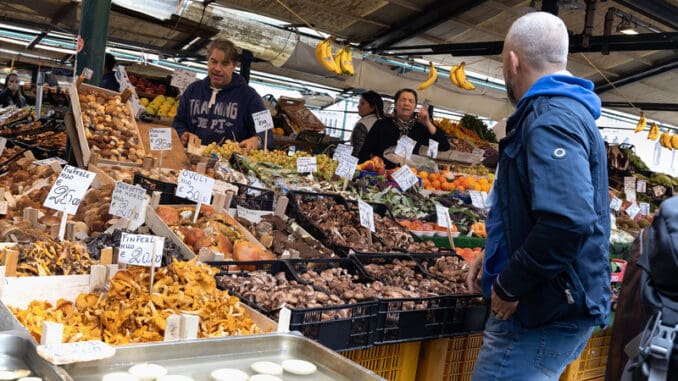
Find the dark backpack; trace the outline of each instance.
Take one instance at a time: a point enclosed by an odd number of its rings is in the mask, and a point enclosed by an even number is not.
[[[678,207],[678,197],[674,197],[663,202],[650,227],[647,231],[648,236],[644,243],[643,252],[638,261],[638,265],[641,269],[640,280],[640,296],[644,328],[640,335],[640,341],[637,348],[639,352],[631,361],[632,380],[641,380],[658,381],[678,379]]]

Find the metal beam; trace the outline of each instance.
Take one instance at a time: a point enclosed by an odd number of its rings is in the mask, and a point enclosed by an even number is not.
[[[678,55],[676,55],[671,58],[648,68],[625,74],[619,78],[611,82],[612,85],[606,81],[600,81],[596,83],[594,91],[599,94],[601,94],[610,90],[614,87],[619,87],[630,84],[643,79],[659,74],[678,68]]]
[[[33,49],[43,38],[47,36],[47,32],[44,31],[34,37],[29,43],[26,47],[28,49]]]
[[[640,102],[633,102],[633,107],[627,102],[610,101],[604,102],[606,101],[602,102],[602,107],[611,108],[634,108],[634,106],[645,111],[669,111],[678,112],[678,103],[662,103]]]
[[[655,0],[651,1],[643,0],[615,0],[615,2],[642,15],[659,22],[669,27],[674,30],[678,30],[678,7],[664,0]]]
[[[581,35],[570,37],[569,53],[588,52],[601,52],[604,44],[609,51],[637,51],[674,50],[678,44],[678,32],[670,33],[655,33],[631,35],[591,36],[586,47],[583,43],[583,39]],[[455,56],[483,56],[500,54],[503,46],[503,41],[493,41],[489,42],[461,43],[407,46],[402,46],[385,49],[375,49],[379,54],[387,56],[413,56],[443,54],[451,54]]]
[[[398,26],[390,28],[375,39],[373,41],[361,44],[361,48],[367,50],[382,50],[406,39],[414,36],[434,27],[456,15],[479,5],[485,1],[460,0],[456,1],[442,0],[437,0],[435,3],[429,6],[423,11],[417,14],[407,17],[407,21],[396,23]]]

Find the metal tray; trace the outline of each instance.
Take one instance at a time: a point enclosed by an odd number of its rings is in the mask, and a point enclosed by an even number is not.
[[[251,375],[255,374],[248,367],[255,361],[271,361],[279,363],[292,358],[310,361],[317,365],[318,371],[310,376],[296,376],[286,372],[282,378],[286,381],[383,380],[385,379],[305,337],[294,334],[280,334],[276,333],[256,336],[193,340],[180,343],[174,342],[156,343],[117,347],[115,357],[102,360],[62,366],[75,381],[99,381],[104,374],[116,371],[126,371],[131,365],[143,362],[150,362],[166,367],[169,374],[186,375],[197,381],[207,381],[211,371],[221,368],[238,368]]]
[[[72,380],[62,369],[53,366],[37,355],[34,344],[28,339],[23,336],[23,332],[15,332],[9,331],[0,333],[0,370],[30,369],[32,372],[31,376],[37,376],[47,381]]]

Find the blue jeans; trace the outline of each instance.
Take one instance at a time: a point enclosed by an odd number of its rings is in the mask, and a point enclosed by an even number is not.
[[[573,323],[557,322],[544,326],[530,329],[522,327],[519,321],[513,317],[506,320],[497,320],[492,313],[486,323],[483,338],[483,345],[478,356],[472,379],[476,381],[508,380],[525,381],[557,381],[567,365],[578,357],[584,348],[593,331],[594,327],[578,327]]]

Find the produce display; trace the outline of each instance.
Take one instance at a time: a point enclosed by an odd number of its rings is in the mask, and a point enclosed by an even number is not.
[[[177,110],[179,104],[179,100],[175,98],[171,97],[166,97],[162,94],[157,96],[151,101],[148,100],[148,98],[139,98],[142,106],[146,107],[146,113],[163,117],[168,117],[173,118],[176,116]]]
[[[95,238],[90,239],[86,244],[91,258],[95,260],[99,260],[101,256],[101,249],[108,248],[119,247],[123,230],[116,229],[111,233],[104,232]],[[163,255],[161,265],[162,266],[166,266],[172,263],[173,258],[178,260],[182,258],[181,252],[178,246],[174,244],[170,239],[164,239]],[[124,231],[126,233],[138,233],[147,234],[150,232],[143,232],[140,227],[140,232]]]
[[[242,150],[238,143],[234,141],[230,140],[226,140],[223,144],[220,145],[214,142],[211,143],[204,148],[201,154],[204,157],[214,158],[215,156],[220,159],[226,160],[226,161],[230,160],[234,153],[242,154]]]
[[[459,257],[453,256],[436,257],[435,260],[423,259],[420,264],[431,274],[440,278],[444,284],[451,288],[454,293],[457,294],[470,293],[466,286],[466,279],[469,267],[467,263]]]
[[[90,257],[86,247],[79,243],[66,241],[62,242],[58,242],[51,240],[46,240],[27,243],[18,243],[12,246],[0,248],[0,263],[4,263],[6,257],[11,250],[18,253],[18,262],[16,270],[18,276],[38,276],[61,275],[84,274],[89,273],[90,267],[94,262]]]
[[[103,92],[93,91],[87,92],[81,91],[79,95],[82,123],[88,143],[92,149],[97,149],[102,159],[117,161],[126,161],[141,164],[145,155],[145,151],[141,143],[138,131],[129,107],[121,102],[120,94],[110,95]]]
[[[297,168],[297,158],[309,156],[309,154],[299,151],[290,156],[284,151],[277,150],[266,152],[262,150],[252,150],[245,154],[247,161],[244,165],[248,169],[254,172],[265,183],[273,185],[276,178],[289,178],[293,177],[298,179],[300,177],[296,170]],[[337,163],[328,156],[324,154],[315,155],[317,163],[317,171],[313,174],[329,182],[332,178],[336,169]]]
[[[0,127],[8,125],[12,123],[26,118],[34,114],[32,107],[28,106],[21,108],[17,108],[14,106],[8,106],[8,107],[0,109]]]
[[[194,261],[182,262],[174,260],[170,266],[156,269],[152,292],[148,293],[150,276],[149,269],[135,266],[117,272],[110,281],[109,289],[105,294],[81,293],[75,301],[58,300],[56,307],[44,301],[32,301],[27,309],[8,307],[39,343],[44,320],[64,324],[64,342],[99,340],[116,345],[163,340],[166,320],[172,314],[188,313],[200,316],[198,337],[216,337],[260,333],[260,329],[254,324],[236,297],[217,289],[214,277],[216,270]]]

